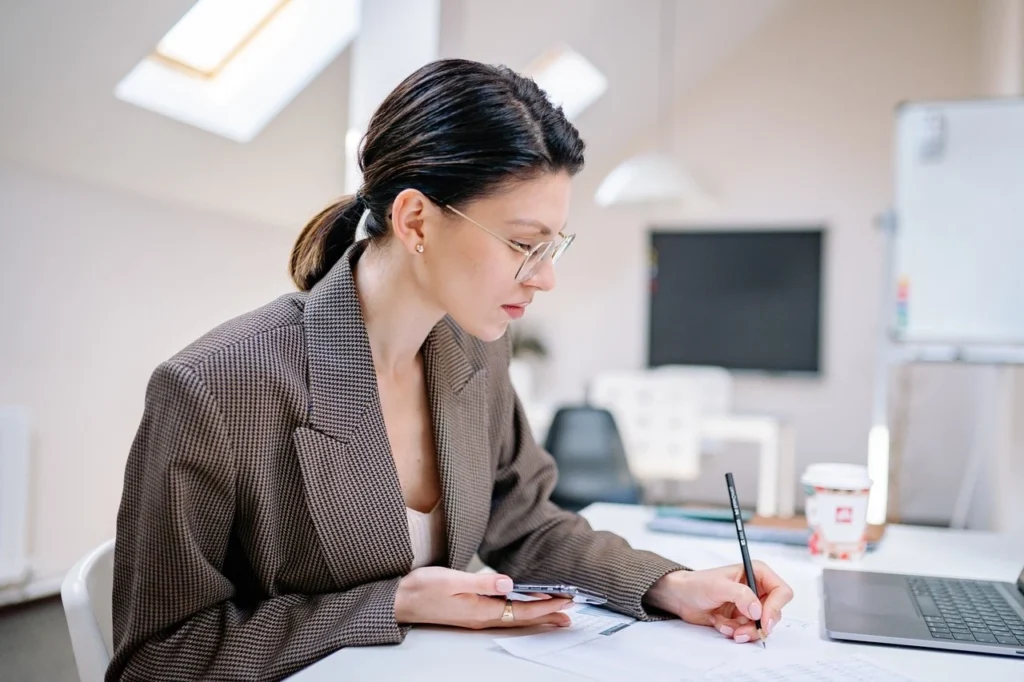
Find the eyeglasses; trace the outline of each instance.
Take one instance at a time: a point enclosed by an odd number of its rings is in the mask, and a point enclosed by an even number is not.
[[[441,204],[456,214],[504,243],[512,249],[524,255],[524,259],[515,276],[516,282],[524,282],[533,277],[544,259],[550,256],[552,263],[557,262],[574,240],[576,235],[572,234],[567,235],[562,232],[557,233],[561,240],[557,245],[554,241],[540,242],[529,248],[505,238],[449,205]]]

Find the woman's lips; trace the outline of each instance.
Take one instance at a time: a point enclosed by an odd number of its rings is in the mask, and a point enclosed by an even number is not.
[[[513,319],[519,319],[525,314],[526,306],[525,304],[512,304],[508,305],[502,305],[503,310]]]

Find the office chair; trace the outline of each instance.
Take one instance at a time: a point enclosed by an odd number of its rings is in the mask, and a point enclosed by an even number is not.
[[[76,563],[64,579],[61,589],[61,595],[79,676],[82,682],[102,682],[113,652],[112,617],[112,597],[114,542],[113,538],[91,551]]]
[[[558,481],[552,495],[552,501],[566,509],[577,511],[594,502],[612,502],[638,504],[642,499],[641,489],[630,471],[620,436],[611,412],[601,407],[581,406],[562,406],[555,413],[545,439],[545,448],[555,459],[558,469]]]

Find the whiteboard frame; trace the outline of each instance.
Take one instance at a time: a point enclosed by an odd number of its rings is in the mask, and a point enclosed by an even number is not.
[[[896,277],[900,274],[894,270],[900,263],[900,252],[906,246],[899,238],[900,207],[907,211],[907,206],[899,206],[899,201],[912,185],[901,180],[901,165],[907,158],[903,152],[908,136],[905,128],[905,117],[932,110],[936,114],[952,116],[958,111],[987,112],[1012,108],[1011,113],[1018,111],[1024,112],[1024,96],[1008,96],[905,101],[896,105],[894,119],[893,161],[894,205],[883,214],[887,229],[886,257],[887,268],[884,274],[891,312],[883,318],[894,341],[907,347],[913,353],[913,348],[920,348],[920,353],[928,357],[937,356],[951,362],[976,362],[1001,364],[1007,358],[1018,357],[1018,349],[1024,349],[1024,332],[1017,331],[1004,338],[971,339],[966,332],[961,339],[955,333],[942,338],[924,335],[912,325],[908,328],[899,326],[896,314]],[[948,144],[947,132],[943,132],[942,145]],[[1006,178],[1006,173],[998,172],[995,177]],[[1024,175],[1024,159],[1019,167]],[[1010,178],[1016,177],[1010,168]],[[911,304],[915,298],[910,295]]]

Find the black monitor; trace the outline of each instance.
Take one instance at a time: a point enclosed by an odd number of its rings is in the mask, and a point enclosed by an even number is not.
[[[822,279],[824,229],[735,229],[668,231],[651,231],[648,365],[711,365],[729,369],[771,372],[819,373],[821,360]]]

